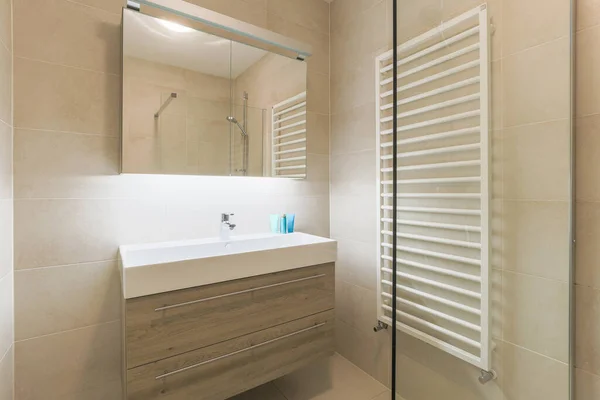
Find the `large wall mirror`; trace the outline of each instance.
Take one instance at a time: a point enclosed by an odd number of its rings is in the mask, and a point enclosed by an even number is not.
[[[264,176],[298,178],[306,177],[307,120],[306,105],[306,62],[204,32],[166,19],[153,17],[133,10],[125,10],[123,18],[123,99],[122,172],[146,174],[179,174],[225,176]]]

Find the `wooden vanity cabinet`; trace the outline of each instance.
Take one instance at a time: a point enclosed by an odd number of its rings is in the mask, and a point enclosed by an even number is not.
[[[331,263],[143,297],[124,300],[124,333],[125,391],[127,400],[169,399],[222,400],[277,378],[320,358],[334,353],[334,264]]]

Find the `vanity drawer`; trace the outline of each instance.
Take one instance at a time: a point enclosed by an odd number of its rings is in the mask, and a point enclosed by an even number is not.
[[[244,279],[128,300],[126,306],[127,367],[129,369],[148,363],[242,336],[334,308],[334,264],[325,264]]]
[[[334,311],[327,311],[231,340],[135,368],[127,371],[127,400],[150,400],[154,399],[191,400],[223,400],[242,392],[280,377],[320,358],[334,354]]]

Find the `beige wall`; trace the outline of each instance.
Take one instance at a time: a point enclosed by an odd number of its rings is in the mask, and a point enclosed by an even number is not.
[[[576,302],[576,400],[594,400],[600,398],[600,249],[599,243],[600,235],[600,173],[599,168],[600,130],[600,73],[597,68],[600,57],[600,9],[596,1],[586,0],[577,0],[576,50],[576,137],[576,241],[576,276],[575,280]]]
[[[202,5],[311,44],[316,52],[308,64],[308,96],[309,124],[313,124],[309,139],[309,178],[305,181],[287,181],[268,179],[167,176],[119,176],[120,88],[120,10],[123,0],[17,0],[14,11],[15,33],[15,154],[14,158],[15,180],[15,374],[17,399],[103,400],[120,398],[120,337],[119,279],[115,261],[118,244],[212,236],[218,235],[219,212],[235,212],[239,234],[269,230],[269,213],[296,212],[298,230],[325,236],[329,235],[329,128],[327,124],[316,125],[314,121],[329,114],[329,6],[321,0],[214,0],[196,1]]]
[[[230,100],[231,85],[229,79],[209,75],[173,66],[126,56],[123,69],[124,77],[123,86],[124,94],[123,137],[123,171],[128,173],[167,174],[188,174],[225,176],[229,175],[229,156],[230,124],[226,119],[230,111]],[[152,117],[174,92],[178,96],[164,109],[159,118]]]
[[[376,323],[376,285],[377,225],[375,150],[375,56],[391,47],[391,15],[387,11],[387,1],[354,1],[334,0],[331,5],[331,108],[332,112],[331,153],[331,236],[338,240],[338,260],[336,272],[336,339],[337,349],[342,355],[385,384],[389,385],[391,352],[389,334],[374,334],[372,328]]]
[[[13,363],[14,349],[14,325],[13,312],[14,308],[13,293],[14,276],[13,269],[13,170],[12,166],[13,148],[12,71],[12,0],[0,0],[0,7],[0,400],[13,400],[14,367]]]
[[[482,387],[477,381],[479,370],[402,333],[399,338],[398,383],[400,394],[407,400],[443,398],[465,400],[566,399],[568,391],[568,298],[569,44],[569,0],[546,1],[490,0],[488,4],[495,29],[492,39],[492,62],[494,219],[493,306],[494,368],[499,372],[499,379]],[[372,334],[376,318],[376,273],[377,235],[374,80],[374,56],[391,47],[392,0],[349,1],[335,0],[331,6],[332,68],[331,235],[339,241],[337,325],[338,351],[385,384],[389,384],[389,333]],[[398,4],[399,42],[406,40],[482,3],[476,0],[444,1],[438,0],[416,1],[400,0]]]

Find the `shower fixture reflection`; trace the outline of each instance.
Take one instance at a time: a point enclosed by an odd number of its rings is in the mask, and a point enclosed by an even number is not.
[[[247,119],[248,97],[248,93],[244,91],[243,98],[243,120],[241,125],[235,116],[229,116],[225,119],[231,123],[237,125],[241,133],[242,139],[242,169],[235,169],[235,172],[241,172],[243,176],[247,176],[248,172],[249,145],[249,137],[247,131]],[[231,145],[233,149],[234,143],[232,140]]]
[[[168,107],[172,100],[177,98],[177,93],[171,93],[169,97],[162,105],[159,109],[154,115],[155,118],[158,118],[163,111]]]
[[[246,131],[244,128],[235,117],[231,116],[228,116],[227,119],[228,121],[237,125],[241,131],[242,137],[246,137],[248,136]]]

